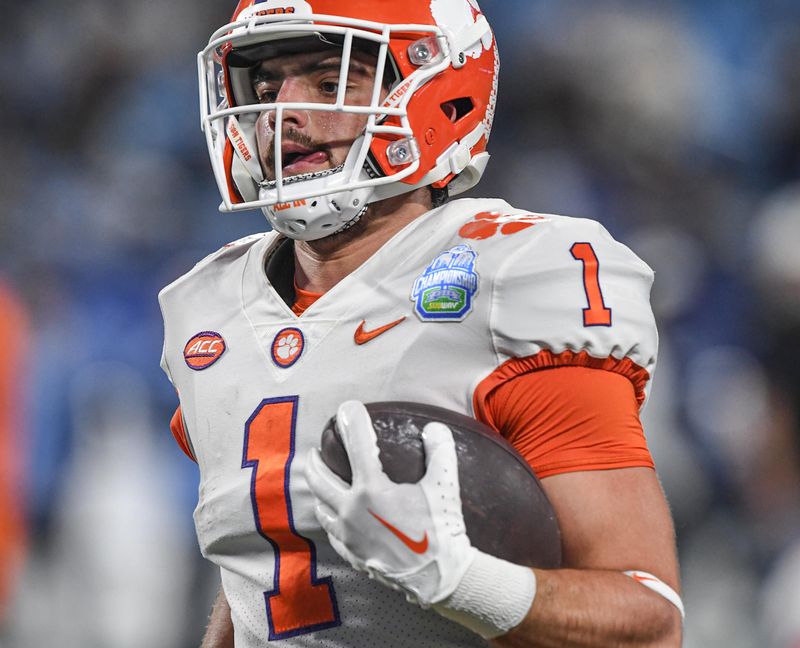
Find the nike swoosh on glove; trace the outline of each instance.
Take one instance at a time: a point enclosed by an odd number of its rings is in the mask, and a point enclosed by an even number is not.
[[[409,600],[425,608],[444,600],[455,591],[478,552],[471,544],[467,536],[462,512],[455,445],[450,428],[440,423],[428,423],[422,432],[426,461],[426,473],[419,482],[412,484],[396,484],[382,470],[375,431],[365,406],[356,400],[341,404],[337,414],[337,427],[348,455],[352,471],[352,484],[348,485],[325,465],[318,449],[312,449],[306,470],[307,481],[316,499],[315,514],[335,550],[357,570],[365,571],[385,585],[404,592]]]

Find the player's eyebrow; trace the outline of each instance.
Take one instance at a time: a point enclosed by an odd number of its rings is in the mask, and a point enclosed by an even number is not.
[[[340,71],[342,60],[341,56],[336,56],[327,58],[321,61],[314,61],[303,64],[291,70],[291,74],[298,75],[302,75],[330,71]],[[252,82],[254,83],[279,80],[285,78],[286,74],[278,74],[263,64],[256,70],[252,73]],[[350,58],[349,75],[355,74],[361,76],[369,76],[371,72],[369,67],[355,58]]]

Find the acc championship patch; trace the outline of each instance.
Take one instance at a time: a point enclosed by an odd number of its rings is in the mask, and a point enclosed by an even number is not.
[[[428,266],[422,275],[415,280],[410,299],[415,302],[415,311],[422,320],[437,321],[461,321],[468,315],[472,308],[474,298],[477,293],[479,276],[475,271],[475,266],[477,254],[467,245],[458,245],[438,255]]]

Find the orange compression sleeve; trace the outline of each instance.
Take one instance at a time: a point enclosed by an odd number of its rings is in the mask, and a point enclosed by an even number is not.
[[[185,454],[193,461],[197,461],[192,451],[184,425],[181,407],[178,406],[170,422],[170,429],[176,441]]]
[[[633,383],[623,375],[610,371],[579,366],[567,366],[533,371],[510,378],[486,394],[476,411],[478,416],[501,432],[526,459],[540,478],[567,472],[644,466],[654,467],[653,461],[647,446],[639,416],[639,408]]]

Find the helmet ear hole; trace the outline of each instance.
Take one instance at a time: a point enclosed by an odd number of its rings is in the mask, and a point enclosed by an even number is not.
[[[475,107],[471,97],[462,97],[457,99],[451,100],[441,104],[441,109],[449,120],[454,123],[469,114]]]

